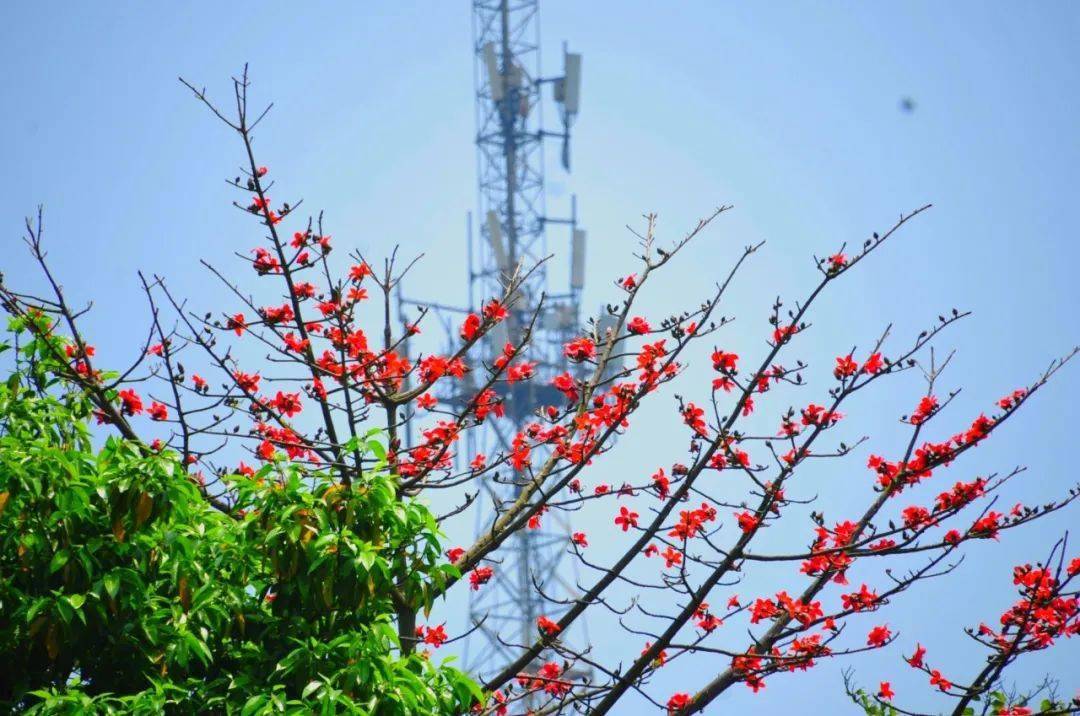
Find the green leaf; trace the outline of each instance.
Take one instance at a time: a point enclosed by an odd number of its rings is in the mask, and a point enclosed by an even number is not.
[[[105,589],[109,597],[115,598],[118,592],[120,584],[120,576],[114,572],[105,575],[103,579]]]
[[[49,563],[49,573],[51,574],[56,572],[64,566],[70,560],[70,552],[65,548],[55,553]]]

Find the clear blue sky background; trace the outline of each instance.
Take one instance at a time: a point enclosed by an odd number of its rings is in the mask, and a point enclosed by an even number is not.
[[[768,241],[731,296],[726,313],[739,319],[719,340],[746,356],[760,356],[769,303],[777,293],[794,300],[815,280],[809,257],[887,227],[899,213],[931,201],[937,206],[826,298],[800,348],[823,392],[832,356],[871,339],[891,321],[899,346],[939,313],[955,306],[976,312],[940,344],[960,348],[945,384],[966,389],[943,421],[956,426],[1076,343],[1076,197],[1080,167],[1079,7],[1071,3],[721,3],[547,2],[541,7],[548,72],[554,72],[561,39],[584,53],[584,83],[572,178],[551,167],[549,207],[558,212],[574,190],[590,237],[587,306],[609,299],[608,280],[629,270],[634,240],[623,227],[647,211],[659,212],[662,234],[673,237],[721,202],[737,206],[674,266],[650,296],[653,318],[697,303],[746,242]],[[304,198],[310,209],[323,208],[338,246],[380,256],[396,244],[427,254],[413,285],[438,287],[446,301],[464,297],[464,213],[475,205],[470,25],[466,2],[186,4],[42,2],[7,6],[0,36],[0,163],[0,266],[14,283],[32,288],[36,277],[18,241],[22,216],[45,203],[48,247],[70,294],[97,302],[88,326],[106,361],[130,358],[132,328],[144,326],[135,270],[161,271],[199,310],[217,308],[223,295],[196,263],[202,256],[223,264],[260,241],[252,224],[234,210],[222,178],[235,175],[241,148],[175,81],[179,73],[227,99],[229,74],[251,62],[257,99],[277,102],[257,142],[280,184],[276,199]],[[901,596],[886,618],[902,635],[896,648],[858,660],[858,678],[868,685],[889,674],[906,703],[933,709],[925,684],[898,661],[918,638],[947,673],[960,681],[977,671],[982,657],[959,629],[994,617],[1011,602],[1010,565],[1038,558],[1079,515],[1074,509],[989,545],[973,545],[957,575]],[[1062,494],[1075,479],[1075,431],[1080,374],[1074,365],[990,442],[917,495],[925,503],[946,483],[1022,463],[1031,469],[1005,498],[1038,502]],[[920,385],[911,375],[852,405],[846,437],[875,436],[847,466],[820,472],[798,487],[803,496],[820,493],[829,519],[849,518],[869,493],[865,452],[897,453],[903,436],[894,419],[910,409]],[[756,698],[740,686],[714,709],[831,713],[843,705],[838,663],[827,663],[808,676],[779,676]],[[636,424],[649,439],[628,440],[597,465],[609,482],[640,478],[683,456],[686,435],[674,424],[670,394]],[[1010,674],[1026,684],[1048,672],[1065,678],[1065,693],[1076,691],[1077,644],[1028,660]],[[657,698],[695,687],[726,664],[707,659],[668,670],[654,683]],[[584,519],[598,560],[624,541],[609,534],[611,504]],[[641,642],[601,623],[590,628],[599,654],[636,654]],[[803,584],[791,571],[761,576],[736,589],[743,596]],[[705,360],[698,359],[679,391],[703,399],[707,383]],[[773,543],[804,543],[810,527],[804,522],[772,531]],[[821,397],[821,391],[761,401],[771,413]],[[881,618],[875,615],[852,623],[853,642]],[[879,569],[869,568],[854,578],[884,584]],[[732,624],[729,645],[741,644],[743,623]],[[914,114],[897,108],[903,95],[918,102]]]

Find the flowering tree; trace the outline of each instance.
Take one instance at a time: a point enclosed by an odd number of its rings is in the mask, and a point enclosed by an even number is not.
[[[589,575],[577,597],[539,618],[533,642],[507,645],[518,655],[486,678],[472,709],[479,713],[610,712],[630,691],[671,713],[697,713],[730,687],[760,691],[774,674],[811,669],[819,661],[888,647],[897,639],[884,615],[888,605],[921,582],[949,575],[968,541],[992,539],[1067,506],[1080,494],[1074,489],[1045,504],[998,509],[998,500],[1022,469],[954,481],[929,500],[919,490],[1002,427],[1077,351],[1069,352],[1028,383],[960,421],[947,410],[956,395],[941,384],[949,360],[935,357],[933,341],[968,314],[952,311],[898,346],[886,328],[869,348],[838,350],[830,384],[814,390],[803,377],[808,364],[795,355],[819,297],[880,252],[926,206],[901,216],[890,228],[814,261],[820,278],[808,295],[789,306],[775,300],[760,355],[744,359],[745,348],[719,343],[719,331],[733,319],[719,314],[728,287],[761,245],[747,246],[712,294],[679,316],[651,316],[638,300],[641,290],[666,270],[684,247],[730,207],[720,207],[672,245],[660,245],[651,215],[641,236],[638,271],[614,281],[609,330],[593,319],[564,349],[576,368],[550,380],[563,399],[537,408],[534,420],[495,455],[460,455],[460,437],[485,422],[503,420],[507,387],[538,376],[528,348],[536,316],[522,311],[514,299],[531,266],[521,266],[461,324],[449,351],[416,356],[406,353],[407,338],[424,328],[426,313],[402,327],[391,318],[394,292],[408,269],[394,254],[379,263],[354,253],[345,272],[338,274],[321,216],[301,218],[299,203],[273,201],[274,174],[256,158],[252,133],[267,113],[249,114],[247,73],[234,80],[235,108],[228,112],[191,84],[184,83],[242,142],[243,170],[228,182],[265,238],[246,255],[239,275],[205,264],[232,291],[238,305],[216,314],[192,309],[157,276],[143,278],[153,329],[134,367],[112,378],[100,373],[75,311],[45,264],[39,225],[29,227],[29,243],[52,289],[48,298],[3,289],[4,306],[40,341],[67,333],[53,366],[59,379],[91,401],[97,421],[151,452],[174,452],[209,507],[238,520],[250,519],[235,482],[244,477],[273,483],[291,469],[362,501],[373,473],[388,472],[399,509],[410,510],[419,498],[464,489],[465,503],[434,517],[441,526],[461,516],[485,479],[515,484],[517,497],[494,504],[486,530],[471,544],[445,549],[445,562],[424,559],[429,541],[364,542],[396,568],[384,594],[394,614],[401,656],[463,636],[424,622],[433,604],[453,589],[484,589],[512,535],[539,527],[547,513],[610,504],[609,525],[623,541],[617,558],[601,563],[589,558],[589,533],[582,524],[566,535],[566,547]],[[806,541],[783,549],[761,546],[772,526],[812,502],[803,467],[818,460],[844,461],[865,441],[837,439],[846,404],[900,374],[921,371],[926,389],[911,398],[908,441],[894,452],[869,456],[864,505],[850,514],[826,517],[823,506],[810,511]],[[1067,588],[1080,563],[1065,559],[1063,542],[1052,564],[1017,569],[1023,602],[1008,612],[1000,633],[988,627],[977,634],[992,651],[991,665],[964,685],[953,675],[959,664],[929,670],[920,651],[907,660],[954,700],[948,710],[965,714],[974,699],[987,704],[1003,670],[1019,656],[1080,630],[1076,594]],[[676,416],[686,426],[687,452],[672,446],[665,462],[620,485],[606,484],[591,465],[633,427],[635,414],[661,387],[678,379],[693,346],[709,351],[715,376],[708,385],[683,385]],[[588,612],[622,613],[621,623],[642,641],[640,656],[610,664],[560,637]],[[685,693],[652,694],[648,685],[657,672],[696,654],[722,666]],[[744,574],[763,563],[790,566],[791,588],[772,594],[738,595],[734,588]],[[301,549],[313,565],[335,553],[333,531],[294,512],[280,517],[311,536]],[[867,712],[902,713],[887,682],[873,695],[850,683],[849,692]],[[516,327],[500,356],[489,363],[475,360],[480,341],[504,321]],[[847,583],[854,564],[885,565],[878,583]],[[871,629],[855,634],[848,618],[863,612],[883,613]],[[627,608],[613,603],[610,596],[628,584],[642,597]],[[436,398],[439,387],[453,381],[467,398],[449,403]],[[1023,713],[1022,697],[997,695],[1001,713]],[[254,343],[267,354],[261,362],[242,358],[237,342]],[[775,426],[764,433],[747,426],[768,409]],[[257,300],[247,288],[253,280],[274,298]],[[416,445],[403,440],[406,424],[420,427]],[[720,627],[733,622],[750,626],[750,637]],[[153,426],[141,414],[165,428],[158,439],[146,438]],[[1059,713],[1077,708],[1051,699],[1049,708]],[[135,375],[145,360],[152,366],[145,383]],[[592,674],[587,681],[571,676],[578,666]]]

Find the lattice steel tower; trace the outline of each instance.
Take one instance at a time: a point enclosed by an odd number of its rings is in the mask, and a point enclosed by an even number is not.
[[[507,416],[466,431],[466,461],[479,452],[488,456],[509,450],[515,434],[534,420],[538,406],[563,404],[565,398],[550,385],[551,378],[565,371],[576,373],[581,367],[567,364],[561,347],[578,332],[580,294],[584,284],[585,232],[577,226],[575,198],[571,197],[569,218],[553,218],[546,214],[544,146],[547,140],[560,140],[561,166],[570,171],[569,130],[577,113],[580,97],[581,56],[563,51],[563,74],[553,77],[541,77],[538,0],[472,0],[478,194],[478,231],[470,218],[468,231],[469,283],[468,307],[457,307],[399,296],[399,307],[420,306],[439,314],[452,346],[457,339],[450,314],[474,312],[485,299],[503,295],[505,279],[521,264],[529,269],[549,254],[547,229],[550,224],[562,229],[553,251],[554,260],[541,264],[521,285],[507,320],[497,325],[480,344],[478,357],[489,366],[508,341],[519,342],[531,317],[539,311],[528,345],[527,360],[538,362],[532,381],[498,385]],[[534,583],[542,584],[545,595],[565,600],[576,595],[576,584],[560,566],[568,544],[569,525],[557,513],[544,516],[543,529],[519,531],[506,542],[492,580],[482,590],[470,593],[469,620],[484,623],[465,643],[465,666],[481,676],[517,656],[503,642],[531,644],[536,636],[536,618],[542,614],[557,619],[562,609],[539,595]],[[490,527],[493,503],[515,500],[526,478],[505,469],[482,485],[484,497],[475,504],[477,534]],[[440,402],[460,406],[474,397],[476,388],[468,378],[438,394]],[[543,129],[544,87],[551,87],[561,131]],[[551,291],[548,268],[566,268],[566,290]],[[564,640],[586,635],[580,619]],[[546,457],[540,449],[532,451],[537,461]],[[410,425],[406,426],[407,444],[412,445]]]
[[[568,369],[561,347],[579,328],[578,306],[584,275],[585,232],[577,227],[576,202],[572,197],[570,218],[553,219],[546,214],[544,145],[549,138],[561,141],[561,164],[569,172],[569,132],[579,106],[581,57],[563,50],[564,72],[558,77],[542,78],[538,0],[474,0],[472,4],[478,191],[479,240],[469,236],[469,303],[503,293],[503,279],[522,261],[527,268],[548,255],[548,225],[560,226],[561,240],[553,238],[556,265],[570,260],[566,290],[551,291],[548,264],[543,264],[525,281],[509,319],[490,334],[481,350],[487,363],[500,353],[507,341],[516,341],[544,295],[544,309],[534,328],[527,357],[539,362],[534,379],[504,389],[507,421],[486,421],[482,427],[467,432],[467,454],[507,451],[515,433],[533,420],[539,405],[561,403],[564,398],[550,387],[550,378]],[[491,583],[471,596],[470,619],[485,623],[466,645],[466,665],[482,673],[513,657],[502,641],[530,644],[536,637],[536,618],[542,614],[557,617],[558,609],[538,595],[533,580],[543,584],[545,593],[565,599],[574,594],[574,584],[559,567],[567,545],[568,526],[549,513],[541,530],[520,530],[509,543]],[[512,500],[519,494],[522,475],[505,476],[485,483],[488,500]],[[551,85],[562,131],[547,131],[543,126],[544,85]],[[477,531],[490,525],[491,510],[477,509]]]

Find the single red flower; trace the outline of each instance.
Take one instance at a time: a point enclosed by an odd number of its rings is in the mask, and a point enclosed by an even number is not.
[[[887,626],[883,625],[879,625],[872,628],[868,634],[867,641],[867,645],[875,647],[882,647],[887,643],[891,636],[891,632]]]
[[[651,329],[647,321],[642,316],[638,316],[631,319],[627,324],[627,329],[630,333],[637,334],[647,334]]]
[[[718,349],[711,354],[713,369],[725,374],[732,374],[737,372],[737,362],[739,358],[738,354],[723,351]]]
[[[252,394],[257,392],[259,383],[262,377],[257,374],[247,374],[238,370],[233,376],[238,386],[243,391],[248,394]]]
[[[155,401],[151,403],[151,405],[147,411],[150,418],[156,421],[163,421],[168,419],[168,412],[166,406],[163,404]]]
[[[940,671],[935,669],[930,672],[930,684],[933,686],[937,686],[941,691],[946,692],[952,688],[952,683],[947,679],[941,675]]]
[[[735,513],[739,527],[744,533],[748,533],[754,530],[760,523],[760,519],[746,510],[741,513]]]
[[[227,326],[228,329],[234,330],[237,336],[241,335],[247,327],[243,313],[237,313],[228,319]]]
[[[596,354],[596,345],[592,340],[586,337],[581,337],[567,343],[564,347],[564,355],[569,359],[575,362],[582,362],[594,358]]]
[[[276,453],[274,446],[269,440],[264,440],[259,446],[256,451],[257,456],[264,461],[270,461],[275,457]]]
[[[302,411],[302,406],[298,393],[285,393],[278,391],[272,402],[273,407],[281,413],[290,418]]]
[[[917,643],[915,651],[911,657],[905,660],[914,668],[923,668],[923,660],[927,650]]]
[[[858,365],[849,353],[849,355],[836,358],[836,366],[834,369],[834,375],[838,380],[842,380],[855,374],[858,369]]]
[[[537,618],[537,626],[540,631],[548,636],[552,636],[561,631],[561,627],[555,622],[545,616],[541,616]]]
[[[616,525],[621,526],[623,531],[625,532],[629,530],[631,526],[637,527],[639,514],[628,509],[628,508],[624,506],[620,508],[620,513],[616,516],[614,521]]]
[[[469,580],[472,591],[478,591],[480,587],[488,582],[493,575],[493,568],[485,566],[481,566],[475,568],[470,574]]]
[[[499,322],[506,319],[508,315],[508,310],[497,299],[492,299],[489,303],[484,306],[482,312],[485,319],[495,322]]]
[[[665,561],[665,567],[669,568],[680,565],[682,561],[682,554],[669,545],[661,555]]]
[[[424,643],[439,648],[448,640],[448,636],[445,631],[444,624],[441,624],[435,627],[427,627],[426,629],[422,626],[417,627],[417,635],[420,636],[423,631],[423,639]]]
[[[263,275],[273,272],[275,273],[280,271],[281,267],[277,257],[273,256],[268,249],[260,247],[252,250],[255,255],[252,266],[258,274]]]
[[[773,333],[773,342],[779,344],[790,339],[791,336],[798,332],[798,328],[792,324],[787,326],[777,327]]]
[[[120,390],[118,394],[121,401],[121,412],[126,415],[130,416],[140,414],[143,410],[143,404],[139,395],[132,389]]]
[[[873,375],[881,371],[883,367],[883,362],[881,354],[875,352],[868,357],[861,370],[865,373]]]
[[[360,263],[360,264],[352,266],[349,271],[349,277],[352,282],[360,282],[367,276],[373,273],[369,265],[365,262]]]
[[[922,398],[910,418],[910,422],[914,425],[918,425],[922,423],[934,413],[938,406],[938,402],[936,396],[929,395]]]
[[[469,341],[473,340],[477,337],[481,323],[480,317],[474,313],[470,313],[465,319],[460,329],[459,334],[462,340]]]
[[[667,703],[667,709],[669,714],[676,714],[691,704],[691,696],[687,693],[680,693],[673,694]]]

